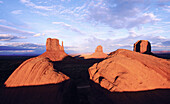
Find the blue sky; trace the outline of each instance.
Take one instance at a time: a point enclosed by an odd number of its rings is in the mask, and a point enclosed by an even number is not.
[[[45,50],[45,42],[48,37],[52,38],[56,38],[64,42],[65,50],[68,53],[81,53],[94,52],[94,51],[98,44],[103,46],[104,52],[111,52],[117,49],[122,48],[132,50],[134,43],[138,40],[148,40],[151,42],[153,51],[170,50],[170,0],[0,0],[0,55],[6,55],[29,54],[42,54]]]

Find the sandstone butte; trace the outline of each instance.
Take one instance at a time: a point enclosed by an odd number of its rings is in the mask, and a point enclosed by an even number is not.
[[[52,61],[59,61],[66,57],[67,56],[69,56],[65,53],[63,43],[62,41],[62,47],[59,43],[59,40],[58,39],[54,39],[48,38],[46,42],[46,52],[45,52],[41,55],[38,57],[47,57]]]
[[[110,53],[110,55],[106,59],[99,63],[95,63],[93,66],[88,69],[90,77],[90,79],[96,83],[100,84],[100,86],[112,92],[134,91],[138,91],[149,90],[159,88],[170,88],[170,62],[165,59],[158,58],[154,56],[145,54],[141,54],[141,53],[123,49],[118,49],[117,51]]]
[[[134,44],[134,51],[137,52],[147,54],[152,54],[151,49],[151,45],[149,41],[147,40],[139,40],[135,43]]]
[[[4,84],[7,86],[5,87],[11,87],[26,86],[37,85],[52,84],[56,84],[64,81],[69,79],[69,77],[64,74],[60,72],[56,72],[54,68],[53,69],[53,65],[48,58],[44,57],[34,57],[36,58],[32,58],[25,61],[13,72]]]
[[[100,45],[96,47],[95,51],[91,56],[90,54],[89,58],[106,58],[108,55],[103,52],[103,47]]]

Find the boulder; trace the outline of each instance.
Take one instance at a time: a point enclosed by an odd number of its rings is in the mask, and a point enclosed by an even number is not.
[[[151,45],[149,41],[147,40],[138,40],[134,45],[134,51],[137,52],[149,54],[151,53]]]
[[[65,53],[63,43],[62,41],[62,47],[59,43],[59,40],[58,39],[54,39],[48,38],[46,42],[46,52],[45,52],[41,55],[38,57],[48,57],[50,60],[55,61],[59,61],[66,57],[67,56],[69,56]]]
[[[117,51],[110,53],[110,55],[106,59],[99,63],[94,64],[93,66],[88,69],[90,77],[91,80],[98,84],[102,87],[112,92],[118,91],[116,92],[133,91],[138,91],[149,90],[159,88],[170,88],[170,62],[165,59],[158,58],[150,55],[145,54],[141,54],[137,52],[132,51],[123,49],[118,49]]]
[[[60,83],[69,79],[69,77],[53,68],[53,65],[48,58],[44,57],[34,57],[36,58],[32,58],[25,61],[13,72],[4,84],[7,86],[5,87],[9,87],[26,86],[40,85],[49,84],[55,84]]]
[[[96,47],[98,48],[96,48],[94,53],[91,55],[90,54],[90,58],[106,58],[108,55],[103,52],[103,48],[100,44],[99,46]]]

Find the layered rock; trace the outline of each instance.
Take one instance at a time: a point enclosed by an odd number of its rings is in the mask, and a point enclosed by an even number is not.
[[[98,48],[96,48],[94,53],[91,55],[90,54],[90,58],[106,58],[108,55],[103,52],[103,48],[100,44],[99,46],[96,47]]]
[[[64,74],[60,72],[57,72],[57,70],[53,68],[53,65],[48,58],[44,57],[36,57],[27,60],[20,65],[12,74],[7,80],[5,83],[6,87],[10,87],[25,86],[39,85],[50,84],[55,84],[60,83],[64,81],[69,79],[69,77]]]
[[[137,52],[149,54],[151,53],[151,45],[149,41],[147,40],[138,40],[134,45],[134,51]]]
[[[122,49],[120,49],[116,51],[111,53],[106,59],[99,63],[94,64],[93,66],[88,69],[90,77],[90,79],[99,84],[106,89],[113,92],[114,91],[122,92],[123,91],[137,91],[154,89],[159,88],[170,88],[170,62],[164,59],[161,59],[150,55],[142,54],[133,51]]]
[[[59,43],[59,40],[58,39],[54,39],[48,38],[46,42],[46,52],[45,52],[41,55],[38,57],[48,57],[50,60],[55,61],[59,61],[63,59],[64,57],[69,56],[65,53],[63,43],[62,41],[62,47]]]

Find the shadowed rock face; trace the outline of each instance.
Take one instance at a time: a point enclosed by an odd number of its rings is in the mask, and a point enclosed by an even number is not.
[[[100,44],[99,46],[96,47],[98,48],[96,48],[94,53],[89,57],[91,58],[106,58],[108,55],[103,52],[103,48]]]
[[[59,40],[58,39],[54,39],[48,38],[46,42],[46,52],[45,52],[41,55],[38,57],[48,57],[49,59],[53,61],[57,61],[61,60],[65,57],[68,56],[65,52],[64,50],[63,43],[62,41],[62,47],[59,43]]]
[[[88,69],[90,77],[91,80],[110,91],[116,91],[120,92],[125,91],[135,91],[148,90],[158,88],[170,88],[170,62],[164,59],[162,59],[152,56],[144,54],[141,54],[136,52],[123,49],[120,49],[116,51],[111,53],[106,59],[99,63],[94,64],[93,66]]]
[[[134,51],[142,53],[146,53],[147,54],[151,53],[151,45],[149,41],[147,40],[141,40],[137,41],[134,45]]]
[[[48,58],[42,57],[36,57],[27,60],[20,65],[11,75],[7,80],[5,83],[6,87],[10,87],[25,86],[37,85],[52,84],[56,84],[64,81],[69,79],[69,77],[64,74],[63,73],[54,71],[53,65]]]

